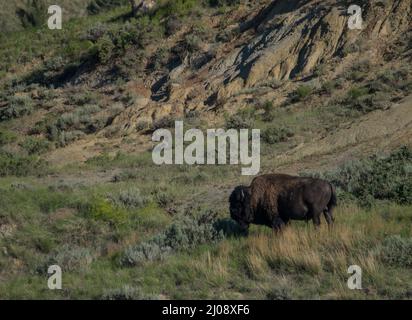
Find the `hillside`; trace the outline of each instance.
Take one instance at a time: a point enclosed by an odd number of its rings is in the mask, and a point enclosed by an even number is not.
[[[4,2],[0,14],[0,110],[0,298],[63,298],[154,299],[185,298],[343,299],[411,298],[412,282],[410,254],[412,245],[412,0],[361,1],[363,30],[348,29],[348,1],[232,1],[160,0],[153,9],[132,15],[127,1],[89,1],[59,1],[64,13],[63,30],[47,30],[42,15],[49,1]],[[152,133],[158,128],[173,128],[176,120],[184,121],[185,128],[261,129],[261,171],[324,176],[338,187],[337,227],[318,231],[304,223],[294,222],[279,236],[264,227],[254,227],[248,237],[241,236],[237,226],[229,217],[227,200],[231,190],[239,184],[249,184],[253,177],[241,176],[239,166],[176,165],[156,166],[152,160]],[[365,273],[365,290],[346,290],[347,266],[361,264]],[[53,263],[63,265],[64,291],[47,290],[47,266]],[[17,12],[19,8],[38,17],[28,24]]]

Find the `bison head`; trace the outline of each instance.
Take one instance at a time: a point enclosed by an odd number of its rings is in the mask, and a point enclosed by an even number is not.
[[[251,195],[249,187],[241,186],[237,186],[233,191],[230,196],[229,200],[230,206],[230,212],[231,218],[239,224],[241,228],[246,230],[251,222],[252,218],[250,202]]]

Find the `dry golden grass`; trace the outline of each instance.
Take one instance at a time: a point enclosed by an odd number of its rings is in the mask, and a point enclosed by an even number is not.
[[[199,259],[193,260],[189,263],[190,267],[194,269],[199,276],[204,279],[204,283],[205,282],[212,285],[217,285],[222,282],[226,279],[229,273],[228,268],[228,262],[229,256],[224,254],[218,254],[220,255],[213,254],[209,251],[207,251],[201,255]]]
[[[338,208],[336,212],[337,222],[334,227],[330,229],[324,224],[318,231],[311,226],[305,226],[294,221],[279,234],[258,231],[251,234],[246,240],[246,269],[252,277],[263,277],[271,270],[289,273],[302,271],[313,275],[317,275],[326,272],[331,272],[341,278],[347,277],[347,267],[355,264],[360,265],[365,273],[371,276],[376,275],[379,271],[379,264],[374,249],[379,242],[382,235],[395,233],[401,230],[399,224],[388,222],[383,219],[381,215],[374,211],[366,212],[355,205],[346,205]]]

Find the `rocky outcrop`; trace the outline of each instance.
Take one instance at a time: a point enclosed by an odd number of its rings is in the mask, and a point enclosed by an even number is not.
[[[353,63],[353,59],[348,53],[351,47],[365,48],[357,58],[361,59],[362,54],[366,57],[377,61],[382,58],[387,47],[398,39],[411,27],[412,0],[361,1],[363,25],[361,30],[353,30],[348,27],[349,15],[347,11],[350,3],[346,1],[294,0],[276,0],[265,6],[253,16],[234,26],[228,26],[227,30],[238,34],[229,42],[215,44],[213,56],[194,70],[187,61],[172,69],[170,73],[153,82],[151,100],[142,108],[138,107],[134,108],[135,118],[150,119],[154,121],[159,117],[165,117],[170,110],[169,116],[180,116],[189,110],[215,110],[217,105],[230,109],[230,99],[270,81],[297,80],[312,77],[319,66],[326,66],[337,61],[341,65]],[[243,105],[240,97],[237,105]]]
[[[390,40],[402,34],[411,25],[411,0],[384,1],[369,5],[366,0],[363,9],[364,22],[362,30],[350,30],[347,24],[349,15],[347,13],[348,5],[341,4],[334,1],[291,1],[281,0],[273,2],[263,15],[259,13],[258,18],[253,19],[251,24],[256,31],[256,36],[238,52],[225,59],[220,65],[227,66],[224,75],[225,88],[220,89],[220,96],[229,96],[243,87],[252,87],[260,82],[271,78],[280,80],[297,78],[310,75],[319,65],[327,63],[334,57],[342,55],[342,50],[348,45],[356,40],[365,42],[374,41]]]

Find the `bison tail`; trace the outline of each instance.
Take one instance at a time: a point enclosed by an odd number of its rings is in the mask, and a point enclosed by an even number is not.
[[[332,184],[330,184],[331,190],[331,197],[328,204],[328,209],[331,210],[335,207],[336,207],[337,203],[337,198],[335,189]]]

